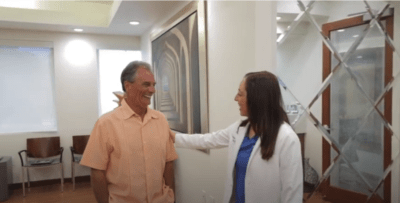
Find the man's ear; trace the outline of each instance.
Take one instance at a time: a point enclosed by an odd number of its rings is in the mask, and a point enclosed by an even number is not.
[[[124,83],[125,90],[127,91],[129,86],[130,86],[130,82],[126,81]]]

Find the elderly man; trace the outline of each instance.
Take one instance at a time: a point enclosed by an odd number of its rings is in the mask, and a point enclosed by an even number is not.
[[[99,118],[94,127],[82,159],[81,164],[91,168],[92,187],[98,202],[133,203],[174,203],[174,174],[173,161],[178,158],[169,135],[169,126],[163,114],[148,107],[151,97],[155,92],[155,80],[148,63],[134,61],[127,65],[121,75],[121,83],[126,96],[121,102],[121,106]]]

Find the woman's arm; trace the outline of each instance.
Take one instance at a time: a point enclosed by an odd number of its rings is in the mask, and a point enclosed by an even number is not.
[[[279,162],[280,176],[282,186],[281,197],[281,203],[297,203],[302,202],[303,196],[303,172],[301,152],[301,145],[296,133],[290,129],[290,132],[283,132],[291,135],[286,135],[280,150],[280,158]]]
[[[198,149],[207,149],[227,147],[229,144],[230,137],[233,136],[233,132],[237,132],[235,130],[238,126],[238,122],[236,122],[228,127],[228,128],[211,133],[203,134],[183,134],[177,133],[175,136],[175,147],[187,148]],[[173,134],[172,137],[174,137]]]

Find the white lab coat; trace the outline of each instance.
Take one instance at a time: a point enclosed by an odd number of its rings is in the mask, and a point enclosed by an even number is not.
[[[261,154],[260,138],[256,143],[250,156],[246,172],[245,183],[245,199],[246,203],[301,203],[303,195],[303,176],[302,167],[301,146],[297,135],[287,123],[283,123],[280,127],[273,156],[267,161],[262,159]],[[235,181],[235,164],[238,152],[245,136],[248,125],[247,126],[239,127],[241,120],[231,125],[227,128],[213,133],[188,135],[184,134],[176,134],[175,141],[175,147],[191,148],[196,149],[220,148],[225,147],[229,148],[228,156],[227,177],[225,184],[224,203],[232,202],[231,198]]]

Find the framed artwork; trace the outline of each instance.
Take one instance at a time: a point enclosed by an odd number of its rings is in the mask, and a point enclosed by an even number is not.
[[[159,32],[153,34],[151,38],[152,56],[152,64],[156,81],[156,92],[154,98],[155,109],[161,111],[166,117],[172,130],[184,133],[204,133],[208,132],[208,100],[207,65],[206,47],[205,22],[205,2],[200,1],[198,2],[191,2],[164,25]]]

